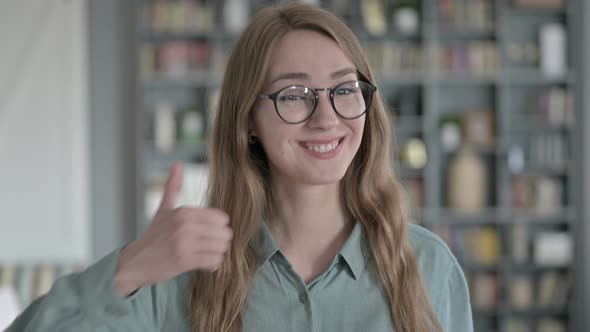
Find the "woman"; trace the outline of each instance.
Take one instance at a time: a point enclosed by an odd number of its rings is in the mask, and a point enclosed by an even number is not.
[[[468,291],[462,271],[447,247],[433,234],[408,222],[401,187],[390,166],[390,123],[381,97],[376,92],[375,81],[357,39],[340,19],[316,7],[296,4],[283,7],[266,7],[257,12],[239,39],[231,55],[224,78],[211,142],[208,208],[176,207],[175,198],[182,180],[181,164],[173,164],[161,205],[151,225],[141,237],[82,272],[59,279],[48,295],[33,303],[7,331],[355,331],[473,331]]]

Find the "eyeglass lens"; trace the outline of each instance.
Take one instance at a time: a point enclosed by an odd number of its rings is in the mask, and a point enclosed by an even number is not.
[[[281,91],[276,98],[276,106],[279,114],[286,122],[299,122],[304,120],[309,117],[314,110],[316,102],[315,93],[312,89],[302,86],[292,86]],[[341,84],[332,89],[333,96],[332,103],[337,113],[344,118],[355,118],[361,115],[365,112],[371,96],[370,86],[364,82],[360,81],[354,81]]]

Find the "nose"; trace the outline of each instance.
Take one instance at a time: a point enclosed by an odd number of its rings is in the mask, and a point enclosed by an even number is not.
[[[333,107],[331,103],[329,95],[330,93],[329,89],[322,90],[317,91],[319,96],[315,110],[308,122],[308,126],[312,128],[324,129],[328,129],[336,126],[340,123],[340,119]]]

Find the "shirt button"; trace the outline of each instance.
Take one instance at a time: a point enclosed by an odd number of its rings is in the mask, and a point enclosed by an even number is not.
[[[299,296],[299,300],[300,302],[305,304],[306,303],[308,298],[306,294],[302,294]]]

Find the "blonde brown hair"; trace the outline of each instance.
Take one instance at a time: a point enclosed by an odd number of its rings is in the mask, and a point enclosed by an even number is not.
[[[252,108],[267,76],[273,47],[280,38],[290,31],[301,29],[317,31],[333,38],[356,67],[360,76],[374,84],[375,80],[357,39],[348,27],[334,15],[317,7],[299,4],[291,4],[284,6],[266,6],[255,14],[237,42],[229,59],[221,89],[217,112],[213,127],[209,156],[210,170],[208,205],[224,210],[229,214],[234,234],[232,245],[221,268],[214,273],[196,272],[190,287],[188,313],[195,332],[215,331],[236,332],[241,330],[248,289],[257,268],[257,259],[252,246],[262,220],[272,213],[268,169],[264,152],[260,146],[248,144],[248,126]],[[390,152],[392,141],[389,118],[382,99],[376,94],[366,116],[365,129],[360,147],[341,183],[341,198],[349,216],[362,223],[366,231],[374,275],[380,283],[389,299],[391,320],[398,332],[442,330],[430,305],[407,234],[407,215],[400,183],[392,171]]]

